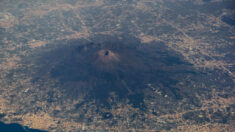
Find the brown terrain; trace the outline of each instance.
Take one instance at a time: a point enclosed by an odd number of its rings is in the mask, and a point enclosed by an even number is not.
[[[221,132],[235,132],[235,58],[235,33],[234,2],[230,0],[120,0],[60,0],[50,1],[45,0],[29,1],[5,0],[0,2],[0,121],[7,123],[17,123],[32,128],[50,131],[154,131]]]

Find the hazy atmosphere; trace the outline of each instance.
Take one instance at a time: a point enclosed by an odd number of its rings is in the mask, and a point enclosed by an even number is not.
[[[176,132],[193,131],[231,132],[235,130],[235,2],[231,0],[36,0],[1,0],[0,5],[0,131],[29,131],[35,132],[54,131],[58,132],[97,131],[172,131]]]

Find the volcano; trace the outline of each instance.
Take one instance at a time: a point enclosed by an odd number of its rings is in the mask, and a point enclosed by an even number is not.
[[[136,107],[141,107],[144,102],[144,98],[148,93],[148,88],[146,84],[160,83],[167,86],[168,88],[162,90],[173,98],[179,99],[183,98],[181,94],[177,89],[170,88],[172,83],[177,83],[174,79],[174,73],[181,73],[178,71],[183,71],[192,70],[189,64],[185,62],[173,52],[169,52],[162,42],[158,42],[146,45],[137,40],[128,38],[127,40],[111,39],[99,41],[95,38],[94,42],[78,40],[70,40],[54,46],[51,46],[38,52],[37,59],[33,58],[36,62],[38,67],[34,70],[37,71],[33,76],[33,77],[46,82],[49,80],[58,80],[58,90],[61,91],[64,98],[77,99],[81,97],[98,102],[102,104],[109,104],[109,100],[114,96],[120,101],[128,100]]]
[[[98,50],[97,55],[95,59],[95,66],[98,66],[96,67],[101,69],[99,70],[110,70],[114,68],[119,64],[120,60],[120,58],[118,54],[111,51],[111,50],[104,49],[99,51]]]

